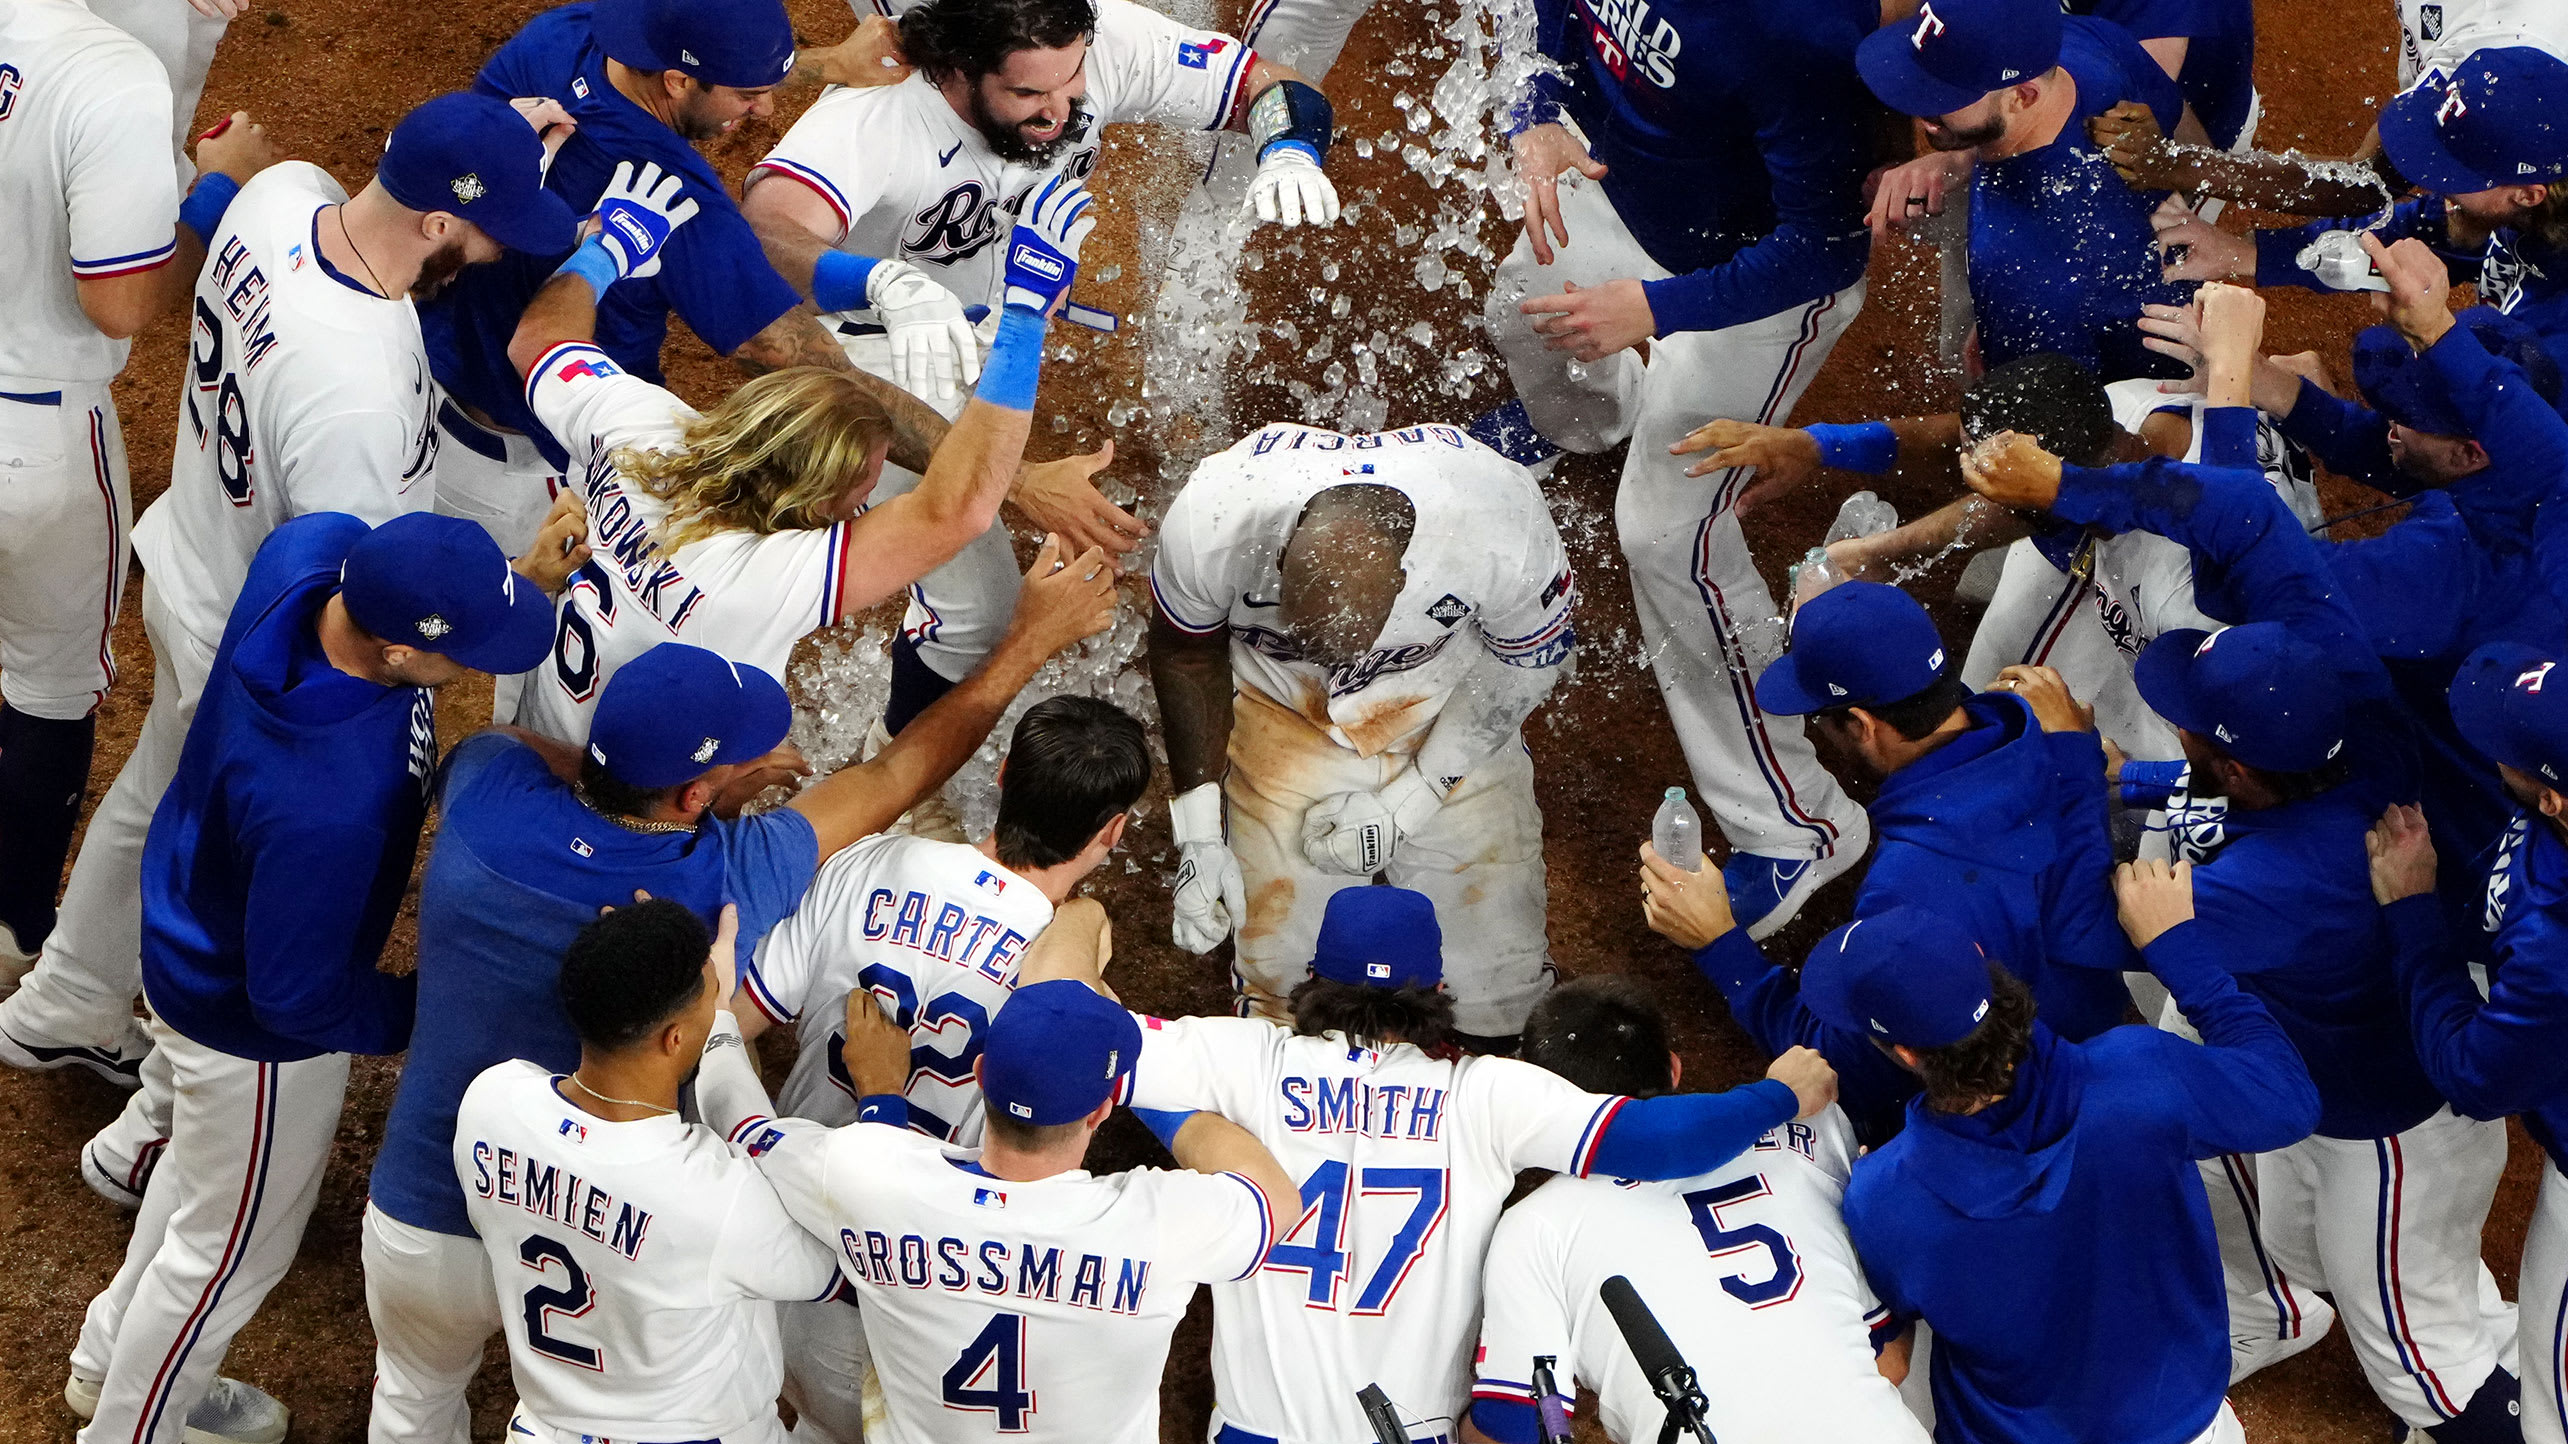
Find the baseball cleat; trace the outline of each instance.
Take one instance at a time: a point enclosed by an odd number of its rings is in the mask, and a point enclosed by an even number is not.
[[[100,1157],[95,1138],[83,1146],[79,1163],[80,1177],[93,1191],[121,1210],[131,1212],[138,1210],[162,1151],[161,1144],[148,1149],[141,1160],[129,1168],[113,1168]]]
[[[1542,434],[1532,421],[1521,399],[1511,399],[1465,425],[1466,433],[1492,450],[1543,477],[1565,450]]]
[[[1829,855],[1818,858],[1788,858],[1734,851],[1721,867],[1734,916],[1752,940],[1761,941],[1788,924],[1817,891],[1853,867],[1867,852],[1872,835],[1868,817],[1859,811],[1851,813],[1851,824],[1840,824],[1838,844]]]
[[[218,1377],[189,1415],[182,1436],[182,1444],[281,1444],[288,1432],[290,1413],[279,1401],[255,1387],[228,1377]],[[103,1382],[71,1374],[62,1393],[68,1409],[85,1421],[95,1418]]]
[[[140,1087],[139,1068],[152,1046],[139,1028],[132,1029],[113,1048],[84,1045],[53,1045],[30,1041],[0,1026],[0,1063],[24,1071],[47,1071],[76,1066],[90,1070],[104,1080],[128,1091]]]
[[[26,951],[20,946],[14,930],[7,923],[0,923],[0,997],[14,992],[38,959],[39,953]]]

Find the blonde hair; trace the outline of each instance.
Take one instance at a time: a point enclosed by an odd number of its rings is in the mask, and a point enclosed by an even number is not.
[[[824,527],[823,512],[855,485],[874,446],[890,442],[895,430],[889,415],[847,374],[819,367],[793,367],[754,378],[686,426],[679,450],[621,448],[610,458],[616,470],[669,505],[653,539],[665,553],[717,532],[740,530],[760,534]]]

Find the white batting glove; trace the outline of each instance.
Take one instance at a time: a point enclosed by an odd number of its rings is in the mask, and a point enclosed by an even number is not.
[[[976,383],[981,369],[978,338],[958,298],[916,267],[895,259],[878,260],[867,278],[866,299],[887,327],[892,356],[894,382],[917,397],[942,402],[954,399],[960,385]]]
[[[595,209],[601,227],[596,238],[608,253],[620,278],[650,276],[660,270],[662,251],[673,232],[697,214],[700,205],[692,198],[679,199],[684,183],[682,176],[647,162],[637,171],[632,161],[620,162]]]
[[[1377,792],[1354,791],[1334,795],[1314,804],[1303,816],[1303,844],[1306,858],[1313,866],[1332,872],[1370,877],[1384,869],[1402,837],[1423,828],[1445,801],[1425,776],[1412,767]]]
[[[1299,144],[1279,144],[1272,147],[1257,168],[1251,183],[1251,195],[1259,220],[1290,227],[1305,224],[1324,227],[1338,219],[1341,207],[1334,185],[1316,160]]]
[[[1244,878],[1236,858],[1223,839],[1223,795],[1219,782],[1206,782],[1171,800],[1172,829],[1182,857],[1175,883],[1172,934],[1177,945],[1197,954],[1207,952],[1231,936],[1246,918]]]

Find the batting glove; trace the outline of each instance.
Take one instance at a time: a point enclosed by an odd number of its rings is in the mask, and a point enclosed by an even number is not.
[[[1076,280],[1079,247],[1096,223],[1089,194],[1078,180],[1055,174],[1033,189],[1020,209],[1006,259],[1006,305],[1025,307],[1047,317]]]
[[[887,328],[893,362],[893,382],[917,397],[943,402],[954,399],[959,386],[976,382],[980,374],[979,339],[958,298],[914,266],[889,258],[876,263],[866,281],[866,299]]]
[[[1307,861],[1326,871],[1369,877],[1384,869],[1402,838],[1423,828],[1443,804],[1444,796],[1413,766],[1376,793],[1359,791],[1337,794],[1312,805],[1303,818],[1303,846]]]
[[[660,270],[662,251],[674,231],[698,213],[698,201],[679,198],[684,185],[682,177],[647,162],[637,171],[633,161],[620,162],[596,209],[601,228],[596,238],[614,262],[619,279],[648,276]]]
[[[1323,226],[1333,223],[1340,215],[1340,202],[1333,184],[1307,146],[1280,142],[1267,148],[1251,182],[1251,195],[1259,220],[1290,227],[1305,224]]]
[[[1181,858],[1174,889],[1173,941],[1192,953],[1206,953],[1233,935],[1246,917],[1244,877],[1236,858],[1223,839],[1223,795],[1219,782],[1206,782],[1171,800],[1172,828]]]

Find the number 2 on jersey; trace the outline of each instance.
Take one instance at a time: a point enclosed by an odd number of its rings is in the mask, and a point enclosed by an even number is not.
[[[999,1311],[973,1340],[966,1344],[942,1377],[942,1401],[950,1411],[993,1413],[998,1433],[1025,1433],[1036,1410],[1036,1397],[1025,1381],[1025,1316]]]
[[[1802,1277],[1802,1264],[1788,1237],[1765,1223],[1752,1223],[1726,1228],[1720,1216],[1724,1208],[1770,1196],[1770,1189],[1762,1175],[1751,1175],[1717,1187],[1690,1192],[1682,1196],[1708,1253],[1715,1258],[1756,1250],[1766,1251],[1772,1266],[1764,1277],[1751,1280],[1751,1272],[1727,1273],[1720,1278],[1721,1289],[1753,1309],[1787,1301],[1796,1294]]]
[[[598,1349],[559,1337],[550,1331],[557,1317],[577,1319],[589,1313],[594,1303],[593,1285],[566,1245],[546,1235],[528,1235],[519,1248],[521,1263],[544,1279],[550,1278],[552,1264],[558,1263],[567,1275],[564,1284],[557,1288],[541,1281],[529,1287],[523,1298],[523,1317],[529,1347],[547,1356],[583,1369],[604,1372]]]
[[[1352,1275],[1354,1260],[1347,1239],[1350,1208],[1369,1198],[1408,1196],[1411,1204],[1381,1258],[1368,1275],[1351,1311],[1358,1315],[1382,1315],[1402,1281],[1421,1256],[1445,1210],[1448,1174],[1443,1169],[1367,1167],[1360,1170],[1360,1186],[1350,1199],[1349,1180],[1359,1172],[1340,1160],[1321,1164],[1300,1186],[1301,1216],[1292,1229],[1269,1250],[1266,1268],[1304,1272],[1308,1277],[1307,1306],[1335,1311],[1343,1283]]]

